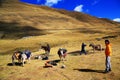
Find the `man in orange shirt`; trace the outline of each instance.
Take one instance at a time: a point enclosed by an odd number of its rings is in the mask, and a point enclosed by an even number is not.
[[[109,40],[105,40],[105,46],[106,44],[105,52],[106,60],[105,64],[106,66],[105,73],[107,73],[111,71],[111,64],[110,60],[111,52],[111,48],[110,41]]]

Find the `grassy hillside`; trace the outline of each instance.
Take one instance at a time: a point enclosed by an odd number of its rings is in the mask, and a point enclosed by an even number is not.
[[[5,0],[2,7],[0,7],[0,80],[120,80],[120,58],[119,54],[120,54],[119,50],[120,46],[120,23],[115,22],[107,19],[101,18],[97,18],[84,13],[72,12],[64,10],[60,10],[43,6],[39,6],[20,2],[17,0]],[[32,52],[33,56],[44,53],[44,51],[39,51],[40,45],[40,44],[44,44],[45,42],[49,43],[51,47],[50,60],[58,60],[59,58],[57,54],[57,50],[62,47],[67,49],[69,54],[68,53],[67,59],[64,63],[66,66],[65,70],[60,68],[63,63],[62,62],[58,63],[58,65],[52,68],[43,68],[45,61],[41,60],[34,60],[33,57],[30,63],[31,64],[27,64],[26,63],[24,67],[22,67],[18,65],[14,66],[11,66],[11,57],[12,53],[16,50],[22,50],[28,49]],[[104,42],[105,39],[109,39],[111,41],[112,47],[112,72],[105,74],[103,73],[105,68],[105,60],[104,51],[101,52],[97,51],[93,54],[92,49],[93,48],[89,47],[89,43],[102,44],[103,48],[105,47]],[[85,42],[87,45],[86,49],[89,53],[86,55],[79,55],[79,50],[80,52],[82,42]]]
[[[1,27],[0,30],[3,34],[2,38],[9,38],[11,37],[12,39],[14,35],[15,38],[19,38],[27,36],[31,36],[35,35],[37,36],[43,34],[54,33],[59,32],[55,30],[63,30],[73,32],[82,32],[82,30],[93,31],[97,33],[102,32],[108,33],[109,32],[115,33],[119,31],[120,29],[119,30],[120,23],[115,22],[107,19],[100,19],[83,13],[73,12],[69,12],[69,11],[53,9],[48,7],[43,6],[39,6],[28,4],[22,3],[16,0],[10,0],[12,1],[7,0],[3,3],[3,7],[0,8],[0,23]],[[28,32],[25,30],[29,29]],[[9,37],[8,37],[8,34],[10,34]],[[33,28],[33,32],[32,30]],[[3,28],[4,27],[6,28]],[[9,30],[10,29],[12,30]],[[16,33],[17,32],[19,33]]]
[[[3,6],[0,9],[0,38],[4,40],[5,39],[9,39],[13,40],[20,39],[25,37],[30,38],[28,37],[39,36],[45,36],[51,34],[63,34],[61,35],[68,34],[73,34],[71,33],[77,34],[75,33],[82,35],[80,34],[85,34],[87,35],[92,34],[93,36],[97,34],[105,35],[102,37],[109,35],[115,36],[119,36],[120,34],[120,23],[115,22],[107,19],[102,19],[91,16],[87,14],[75,12],[71,12],[64,10],[60,10],[44,6],[40,6],[29,4],[24,3],[20,2],[17,0],[6,0],[3,2]],[[37,44],[36,42],[32,42],[33,44]],[[15,48],[14,48],[10,50],[15,50]],[[35,47],[37,46],[32,46]],[[18,46],[17,48],[19,48]],[[8,49],[7,51],[9,51]]]
[[[53,46],[51,50],[50,56],[50,60],[58,60],[59,58],[57,54],[57,52],[58,48],[62,47],[67,48],[69,55],[68,53],[67,59],[64,63],[66,66],[65,70],[60,68],[63,63],[61,62],[56,66],[52,68],[43,68],[44,64],[47,61],[40,60],[36,60],[32,59],[29,65],[27,62],[24,67],[18,66],[20,65],[13,66],[9,65],[11,64],[11,57],[10,53],[7,55],[0,55],[0,60],[2,61],[0,64],[0,79],[3,80],[43,80],[55,80],[53,79],[60,80],[76,80],[80,79],[89,80],[118,80],[120,79],[119,74],[120,76],[120,67],[119,69],[120,63],[120,58],[119,53],[120,55],[119,48],[120,47],[119,45],[120,37],[111,39],[110,40],[112,44],[112,48],[113,52],[111,58],[112,56],[112,72],[105,74],[103,73],[105,68],[104,63],[105,65],[105,60],[104,51],[101,52],[97,51],[94,53],[92,53],[91,47],[87,46],[86,49],[88,52],[88,54],[86,55],[79,55],[80,45],[83,41],[84,41],[88,46],[89,42],[93,42],[97,44],[101,43],[103,46],[104,48],[104,40],[98,41],[94,40],[95,36],[96,37],[100,35],[93,36],[81,34],[82,36],[80,37],[79,38],[80,34],[69,34],[69,37],[68,34],[64,34],[65,38],[61,40],[60,37],[64,35],[58,34],[56,35],[51,35],[40,37],[36,37],[28,39],[19,40],[15,41],[8,41],[8,39],[5,43],[5,39],[2,43],[1,41],[2,45],[9,45],[5,47],[9,49],[12,47],[13,48],[17,46],[18,48],[18,46],[25,49],[23,46],[29,47],[32,46],[36,46],[32,43],[35,41],[38,42],[43,40],[43,42],[46,41],[50,43]],[[33,52],[33,56],[36,55],[44,53],[44,51],[39,51],[37,46],[35,51],[37,52]],[[22,44],[27,44],[25,45],[20,45]],[[53,45],[53,44],[57,44],[58,45]],[[14,43],[14,44],[11,43],[15,42]],[[10,47],[8,46],[11,45]],[[80,38],[82,37],[82,39]],[[30,50],[32,50],[31,48]],[[4,41],[4,44],[3,43]]]

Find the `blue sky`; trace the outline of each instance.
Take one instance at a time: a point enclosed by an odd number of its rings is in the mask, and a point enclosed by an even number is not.
[[[101,18],[106,18],[116,21],[120,22],[120,0],[20,0],[24,2],[40,5],[43,5],[55,8],[63,9],[71,11],[74,11],[86,13],[91,15],[94,16]]]

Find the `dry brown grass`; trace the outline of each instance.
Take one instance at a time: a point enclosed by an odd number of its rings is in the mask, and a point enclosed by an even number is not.
[[[62,62],[58,63],[58,65],[52,68],[43,68],[45,61],[39,60],[31,60],[31,63],[29,64],[25,64],[25,67],[17,66],[10,66],[6,64],[12,63],[11,62],[11,56],[10,54],[6,55],[0,55],[0,60],[2,61],[0,64],[0,71],[1,69],[0,75],[0,79],[5,80],[44,80],[62,80],[76,80],[80,79],[89,80],[118,80],[120,79],[119,74],[120,76],[120,70],[119,65],[120,67],[119,59],[120,61],[119,50],[119,45],[120,37],[115,38],[111,39],[110,40],[112,44],[113,53],[112,54],[112,72],[105,74],[103,72],[105,68],[105,60],[104,51],[102,52],[88,53],[88,55],[81,55],[81,57],[77,51],[80,50],[80,46],[82,42],[84,42],[88,45],[90,42],[94,42],[97,44],[101,43],[103,46],[104,48],[104,40],[98,41],[94,39],[100,35],[101,34],[86,35],[77,33],[75,34],[71,33],[67,34],[64,33],[64,35],[62,34],[49,35],[37,37],[32,37],[27,39],[23,39],[14,41],[17,45],[16,45],[17,47],[35,46],[35,43],[39,43],[40,40],[40,43],[45,41],[50,43],[52,45],[56,45],[52,47],[50,55],[50,60],[55,60],[59,59],[58,55],[57,54],[57,50],[61,47],[67,48],[68,50],[68,52],[73,52],[72,54],[68,54],[67,59],[68,60],[63,63],[67,66],[66,67],[65,69],[61,69]],[[8,44],[7,47],[14,42],[11,40],[7,40],[6,43],[4,39],[1,46]],[[44,51],[37,51],[38,49],[38,47],[36,51],[37,52],[33,52],[33,55],[36,55],[44,53]],[[92,49],[87,46],[86,48],[87,50],[91,50]],[[12,45],[11,48],[14,48],[15,44]],[[64,36],[65,37],[61,39],[62,36]],[[103,37],[102,34],[101,37]],[[31,44],[33,43],[34,45]],[[76,55],[73,54],[78,54]],[[74,53],[75,52],[77,53]]]
[[[16,2],[18,0],[11,0],[12,1],[14,1],[12,3],[8,2],[6,4],[5,3],[3,8],[0,8],[0,60],[0,80],[120,80],[120,54],[119,50],[120,46],[120,24],[106,19],[100,19],[81,13],[73,12],[69,12],[64,10],[58,11],[60,10],[53,9],[46,7],[42,6],[38,6],[27,4],[20,3]],[[36,55],[44,53],[44,51],[38,51],[41,43],[42,44],[46,42],[48,42],[52,48],[51,51],[50,56],[50,60],[55,60],[59,59],[59,58],[57,54],[57,50],[61,47],[63,47],[67,49],[69,54],[68,53],[67,59],[64,63],[66,66],[65,70],[60,68],[63,63],[62,62],[58,63],[58,65],[52,68],[43,68],[45,61],[40,60],[36,60],[32,59],[30,64],[25,64],[25,67],[17,66],[10,66],[11,62],[11,56],[13,52],[17,49],[18,50],[30,49],[32,52],[34,57],[34,55]],[[97,44],[102,44],[104,48],[104,38],[108,37],[109,36],[118,36],[115,38],[109,38],[112,44],[113,53],[112,54],[112,72],[105,74],[103,72],[105,68],[105,59],[104,52],[105,51],[92,53],[91,49],[88,45],[92,42],[93,42]],[[84,42],[87,44],[86,50],[89,52],[88,55],[79,55],[79,51],[81,48],[81,43]],[[7,1],[11,1],[9,0],[5,0]]]

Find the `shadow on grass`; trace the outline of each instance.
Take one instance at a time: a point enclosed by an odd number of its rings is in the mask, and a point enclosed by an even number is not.
[[[87,69],[74,69],[72,70],[77,70],[81,72],[92,72],[101,73],[105,73],[104,70],[99,70]]]
[[[80,54],[80,50],[78,50],[76,51],[68,52],[68,54],[75,56],[81,55]]]
[[[15,62],[15,65],[11,64],[13,63],[8,63],[7,66],[21,66],[23,64],[21,63]],[[26,64],[26,62],[23,63]]]
[[[58,59],[56,60],[51,60],[54,62],[59,63],[61,61]]]
[[[69,52],[67,53],[73,56],[79,56],[81,51],[79,50],[75,51]],[[90,52],[90,50],[88,50],[87,52],[86,50],[86,55],[94,54],[94,52]],[[85,55],[85,53],[81,53],[81,55]]]
[[[31,57],[32,60],[37,59],[38,59],[39,56],[43,58],[44,57],[47,55],[44,53],[40,54],[38,54]],[[53,56],[55,55],[51,55],[50,53],[49,57]]]
[[[23,64],[21,63],[15,62],[15,66],[20,66]],[[12,63],[8,63],[7,66],[14,66]]]

